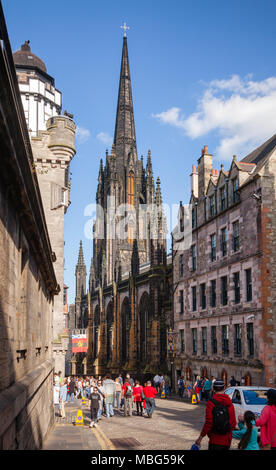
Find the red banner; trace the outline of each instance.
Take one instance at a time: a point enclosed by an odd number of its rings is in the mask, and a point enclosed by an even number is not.
[[[86,335],[73,335],[72,338],[72,351],[73,353],[82,352],[86,353],[87,351],[87,340]]]

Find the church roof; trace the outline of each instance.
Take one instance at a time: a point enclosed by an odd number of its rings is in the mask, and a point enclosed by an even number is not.
[[[25,43],[20,47],[22,48],[14,53],[13,52],[13,57],[15,65],[18,66],[36,67],[46,73],[47,71],[45,63],[39,57],[32,53],[29,43],[31,42],[29,41],[25,41]]]
[[[130,73],[127,42],[127,38],[123,37],[123,45],[120,76],[118,98],[116,120],[114,136],[114,143],[117,159],[121,159],[126,163],[129,153],[132,148],[135,156],[137,159],[136,139],[134,117],[132,94]]]

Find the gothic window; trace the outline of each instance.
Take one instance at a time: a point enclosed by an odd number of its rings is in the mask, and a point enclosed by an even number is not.
[[[133,171],[130,171],[128,177],[128,204],[134,206],[134,175]]]
[[[106,346],[107,362],[111,360],[112,358],[112,351],[113,327],[114,319],[113,304],[111,301],[108,305],[107,309],[106,320],[107,327],[106,336]]]
[[[130,171],[128,177],[128,205],[133,207],[134,209],[134,175],[133,171]],[[128,228],[128,242],[132,244],[134,239],[134,229],[133,225],[131,221],[129,221]]]
[[[179,257],[179,276],[182,277],[183,277],[184,273],[184,256],[182,253]]]

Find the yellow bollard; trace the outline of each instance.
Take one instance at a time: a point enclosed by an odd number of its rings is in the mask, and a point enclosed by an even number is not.
[[[86,398],[82,397],[81,402],[82,405],[85,405],[85,399]]]
[[[197,399],[195,394],[193,394],[192,397],[192,404],[197,404]]]
[[[165,393],[163,389],[161,393],[161,398],[164,398],[162,399],[166,398],[165,395]]]
[[[75,425],[78,426],[83,426],[84,424],[83,419],[83,415],[82,410],[78,410],[77,414],[76,419]]]

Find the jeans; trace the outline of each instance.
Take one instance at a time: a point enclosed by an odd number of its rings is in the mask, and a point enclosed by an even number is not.
[[[90,394],[90,390],[87,386],[84,390],[84,394],[85,398],[88,398],[89,400]]]
[[[184,388],[179,388],[179,394],[180,398],[183,398],[184,394]]]
[[[153,413],[155,408],[155,402],[154,398],[146,398],[146,409],[148,416],[152,416]]]
[[[113,405],[112,403],[106,403],[106,414],[108,419],[110,416],[114,416]]]
[[[119,391],[116,392],[116,397],[117,409],[119,409],[121,400],[121,392]]]
[[[70,402],[69,401],[69,397],[71,396],[71,401],[73,404],[74,400],[74,392],[70,393],[67,393],[66,403]]]
[[[206,401],[208,401],[210,397],[210,390],[204,390],[204,397]]]
[[[100,419],[102,414],[103,404],[103,400],[101,400],[101,408],[98,409],[97,418],[98,419]]]
[[[169,385],[166,385],[165,383],[165,395],[168,396],[170,395],[170,389]]]

